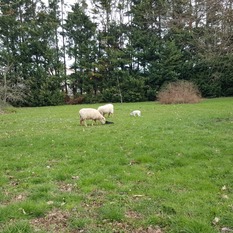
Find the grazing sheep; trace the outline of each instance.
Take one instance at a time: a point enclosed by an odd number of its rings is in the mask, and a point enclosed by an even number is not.
[[[130,115],[132,116],[136,116],[140,117],[141,115],[141,111],[139,110],[135,110],[131,112]]]
[[[108,117],[112,114],[114,113],[114,108],[113,104],[105,104],[107,105],[100,106],[98,109],[99,112],[104,116],[106,114],[108,114]]]
[[[87,120],[92,120],[92,124],[93,126],[93,121],[97,122],[95,121],[99,120],[102,124],[105,124],[106,120],[104,116],[100,114],[101,113],[97,110],[92,108],[83,108],[79,111],[80,119],[80,125],[83,125],[83,122],[85,126],[87,126],[86,121]]]

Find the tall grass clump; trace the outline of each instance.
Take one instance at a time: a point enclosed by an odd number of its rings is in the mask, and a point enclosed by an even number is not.
[[[8,106],[5,102],[0,99],[0,114],[2,114],[6,111],[5,110]]]
[[[0,115],[3,114],[11,113],[15,113],[16,111],[16,109],[8,103],[5,102],[0,99]]]
[[[19,221],[19,222],[7,224],[5,228],[0,232],[5,233],[29,233],[33,232],[33,230],[31,226],[30,226],[28,222],[23,221]]]
[[[196,85],[191,82],[182,80],[179,81],[170,83],[169,83],[163,87],[159,93],[158,94],[158,99],[161,104],[173,104],[192,103],[196,103],[200,102],[201,98],[201,95]]]

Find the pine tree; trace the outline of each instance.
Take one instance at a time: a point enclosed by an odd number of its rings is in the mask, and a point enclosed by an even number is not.
[[[96,24],[91,21],[85,12],[82,6],[77,3],[72,7],[72,12],[69,13],[66,22],[65,27],[66,31],[66,35],[68,39],[68,52],[69,56],[73,58],[75,63],[71,66],[74,70],[74,74],[70,77],[71,81],[70,85],[73,91],[73,94],[76,95],[79,89],[81,96],[85,92],[91,93],[94,90],[96,93],[97,89],[94,82],[98,80],[94,80],[96,49],[95,39]]]

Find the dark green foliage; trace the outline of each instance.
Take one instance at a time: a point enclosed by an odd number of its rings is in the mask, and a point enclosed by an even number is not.
[[[132,77],[128,77],[128,79],[124,80],[123,84],[122,85],[122,91],[123,101],[126,102],[137,102],[144,101],[145,99],[145,91],[144,86],[145,86],[143,77],[139,76],[130,76]]]
[[[72,7],[72,12],[69,13],[66,22],[65,27],[66,31],[66,35],[68,39],[68,55],[74,58],[74,63],[71,65],[75,72],[70,76],[71,80],[69,85],[74,95],[76,95],[79,90],[81,95],[85,92],[89,95],[94,91],[96,91],[96,83],[94,77],[94,68],[96,53],[96,49],[95,36],[96,26],[85,13],[82,7],[77,3]]]
[[[64,103],[64,95],[60,90],[60,86],[59,79],[55,76],[50,76],[48,77],[44,74],[44,76],[42,72],[40,77],[34,77],[29,81],[31,84],[30,92],[28,93],[26,98],[25,101],[28,106],[49,106],[58,105]],[[33,81],[37,79],[37,82]]]
[[[210,60],[203,60],[196,63],[195,66],[190,68],[189,73],[190,71],[189,78],[192,80],[198,85],[200,90],[204,97],[210,97],[231,96],[232,94],[233,80],[232,71],[233,73],[233,68],[230,64],[231,59],[232,61],[231,55],[227,55],[222,57],[214,58]]]
[[[232,4],[228,4],[224,1],[171,1],[163,0],[155,1],[149,0],[125,1],[117,3],[111,0],[107,1],[93,0],[93,9],[88,9],[88,4],[84,1],[72,5],[67,15],[63,12],[65,8],[64,1],[49,1],[49,7],[41,1],[16,0],[4,1],[0,4],[0,86],[0,95],[2,100],[6,102],[6,92],[8,97],[7,102],[17,106],[32,106],[55,105],[63,103],[63,97],[75,99],[77,95],[81,95],[86,103],[103,102],[132,102],[148,100],[154,100],[161,86],[171,81],[184,80],[192,81],[198,86],[204,97],[233,96],[233,90],[233,45],[232,41],[233,9]],[[74,71],[71,75],[67,73],[67,56],[72,59],[70,67]],[[3,71],[7,66],[9,69],[5,77]]]
[[[60,105],[64,103],[64,94],[59,91],[60,90],[54,91],[54,92],[47,89],[47,90],[40,89],[38,90],[32,91],[32,98],[30,95],[28,98],[28,106],[51,106]]]
[[[105,88],[102,93],[102,97],[104,102],[120,102],[120,96],[118,92],[118,89],[115,87],[108,87],[110,88]]]
[[[60,93],[60,81],[61,81],[57,75],[59,67],[57,61],[55,46],[55,29],[59,26],[52,14],[47,13],[44,4],[40,1],[41,6],[38,11],[36,4],[26,1],[22,1],[15,4],[13,1],[12,4],[1,5],[3,11],[6,15],[0,18],[0,25],[5,25],[5,27],[1,27],[1,43],[5,48],[0,49],[0,55],[6,55],[1,57],[1,61],[0,66],[6,66],[7,63],[11,68],[7,75],[7,78],[11,85],[26,87],[22,90],[27,96],[23,103],[25,105],[33,106],[52,105],[60,104],[60,100],[55,100],[59,96],[55,93]],[[56,85],[52,83],[51,80],[55,81]],[[55,74],[55,80],[52,74],[53,73]],[[11,6],[13,6],[13,10],[11,12]],[[6,26],[6,21],[10,22]],[[12,104],[19,104],[18,102],[14,103]]]

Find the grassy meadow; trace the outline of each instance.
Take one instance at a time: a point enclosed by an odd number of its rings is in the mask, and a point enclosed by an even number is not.
[[[90,121],[88,127],[80,126],[78,112],[82,107],[92,107],[97,108],[99,104],[30,108],[18,108],[15,113],[5,114],[0,115],[0,233],[55,232],[75,232],[96,233],[101,232],[168,233],[213,233],[233,231],[233,98],[206,99],[197,104],[163,105],[156,102],[114,104],[115,114],[109,120],[115,124],[90,126]],[[140,109],[143,117],[133,117],[129,115],[130,111]]]

